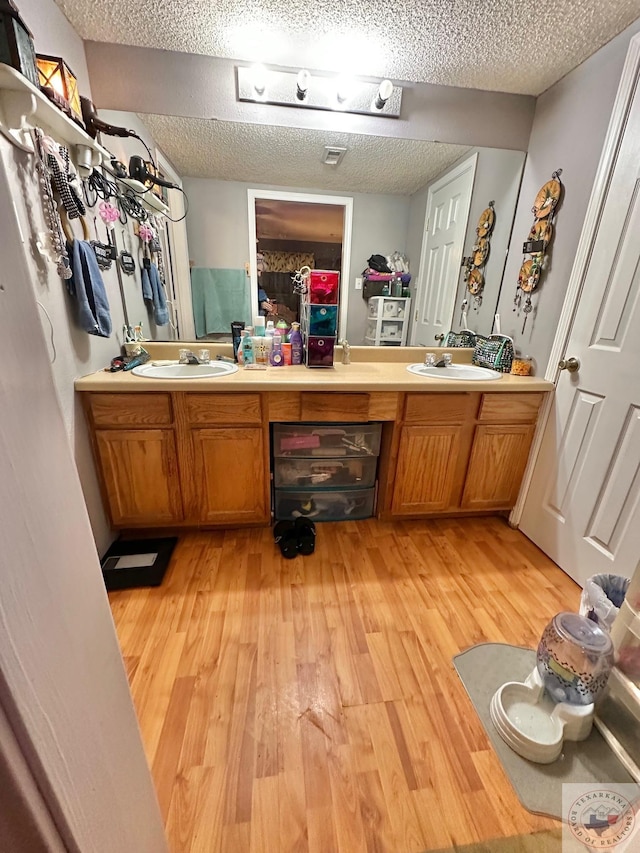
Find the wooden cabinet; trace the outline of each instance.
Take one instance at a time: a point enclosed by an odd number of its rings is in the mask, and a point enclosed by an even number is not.
[[[513,507],[517,498],[533,437],[538,410],[543,398],[542,394],[504,392],[484,394],[463,393],[427,394],[406,394],[403,416],[397,444],[397,458],[390,510],[382,506],[382,517],[395,517],[507,510]]]
[[[461,505],[463,509],[478,510],[489,510],[510,509],[514,505],[518,495],[534,432],[534,426],[527,424],[514,424],[512,425],[479,425],[476,430]]]
[[[407,426],[403,428],[400,441],[392,508],[395,515],[431,513],[444,510],[455,504],[456,476],[461,447],[462,429],[456,425],[446,426]]]
[[[266,426],[263,422],[261,396],[256,394],[180,393],[152,393],[141,394],[86,394],[86,411],[93,430],[93,445],[105,499],[113,526],[117,528],[266,524],[270,519],[269,492],[269,458]]]
[[[175,437],[172,429],[99,429],[95,435],[97,453],[112,521],[116,527],[170,525],[181,522],[184,517],[179,479]]]
[[[378,478],[378,513],[384,519],[489,512],[510,509],[516,501],[526,463],[543,394],[514,392],[486,393],[460,392],[415,393],[342,391],[208,392],[89,393],[83,395],[105,501],[115,528],[265,525],[270,521],[270,472],[269,423],[284,421],[383,422]]]
[[[401,429],[391,511],[394,516],[414,516],[451,511],[459,507],[464,478],[471,445],[472,428],[470,424],[478,406],[477,395],[462,393],[438,394],[407,394],[405,399],[403,425]]]

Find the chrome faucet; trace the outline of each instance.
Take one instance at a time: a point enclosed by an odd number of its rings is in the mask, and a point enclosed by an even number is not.
[[[179,352],[179,364],[187,364],[194,365],[206,363],[199,359],[191,350],[187,349],[181,349]]]

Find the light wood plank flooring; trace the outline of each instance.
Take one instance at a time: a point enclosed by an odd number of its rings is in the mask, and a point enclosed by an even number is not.
[[[578,608],[579,588],[519,532],[511,530],[501,518],[382,523],[375,520],[319,525],[316,553],[311,557],[283,560],[268,528],[191,534],[182,537],[162,587],[113,593],[110,598],[145,745],[173,853],[361,853],[410,853],[535,832],[554,824],[521,808],[450,662],[455,653],[481,641],[500,641],[534,647],[546,622],[557,610]]]

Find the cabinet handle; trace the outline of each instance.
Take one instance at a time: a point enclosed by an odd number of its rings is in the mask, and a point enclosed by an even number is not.
[[[435,340],[441,342],[443,341],[445,337],[444,333],[442,333],[434,336]]]

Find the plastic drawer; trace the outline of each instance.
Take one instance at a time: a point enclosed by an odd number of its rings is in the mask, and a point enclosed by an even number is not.
[[[322,490],[341,488],[369,488],[375,485],[377,462],[377,457],[314,458],[291,458],[281,457],[276,459],[274,465],[274,485],[279,488],[305,489],[310,488]]]
[[[300,516],[307,517],[315,521],[342,521],[369,518],[373,514],[375,498],[375,488],[370,489],[338,490],[317,491],[313,490],[275,490],[275,517],[279,520],[293,519]]]
[[[274,424],[273,429],[273,453],[275,457],[339,458],[344,457],[378,457],[381,437],[381,425],[376,423],[348,424],[297,424]]]

